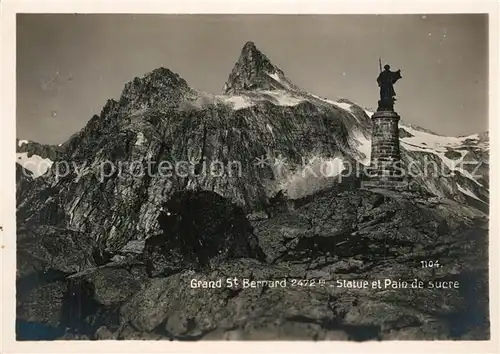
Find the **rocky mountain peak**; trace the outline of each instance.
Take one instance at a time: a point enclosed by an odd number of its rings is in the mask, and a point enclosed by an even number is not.
[[[169,106],[175,106],[182,97],[189,92],[193,91],[182,77],[178,74],[173,72],[168,68],[160,67],[146,74],[142,78],[136,77],[125,85],[120,98],[120,106],[127,106],[127,108],[138,109],[150,107],[160,103]]]
[[[231,94],[240,91],[245,91],[259,89],[265,90],[284,89],[290,89],[295,90],[296,88],[285,76],[282,70],[278,67],[271,63],[270,59],[257,48],[254,42],[249,41],[244,44],[238,60],[234,66],[224,86],[223,91],[226,94]]]
[[[244,53],[248,53],[255,52],[259,54],[262,54],[257,48],[254,42],[252,41],[247,41],[244,45],[242,49],[242,54]]]

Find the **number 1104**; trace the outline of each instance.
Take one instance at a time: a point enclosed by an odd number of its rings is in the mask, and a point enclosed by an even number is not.
[[[422,268],[439,268],[440,266],[438,261],[420,261]]]

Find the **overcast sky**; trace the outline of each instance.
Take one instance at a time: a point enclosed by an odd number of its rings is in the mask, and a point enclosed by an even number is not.
[[[108,98],[118,98],[125,83],[154,69],[163,66],[179,74],[194,88],[213,93],[220,92],[245,42],[250,40],[278,66],[292,82],[309,92],[332,99],[345,97],[366,107],[376,108],[378,96],[377,77],[379,56],[394,69],[402,69],[402,79],[395,85],[398,101],[395,108],[404,120],[445,135],[462,135],[488,130],[488,20],[486,15],[248,15],[237,16],[207,15],[54,15],[25,14],[17,16],[17,137],[47,143],[61,143],[84,126],[93,114],[98,114]]]

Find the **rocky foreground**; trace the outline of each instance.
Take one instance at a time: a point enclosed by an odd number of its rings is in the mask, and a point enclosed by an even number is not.
[[[266,212],[247,214],[223,197],[211,192],[179,192],[164,205],[158,220],[163,232],[144,241],[131,241],[118,252],[108,253],[84,233],[52,226],[18,227],[17,334],[19,340],[50,339],[281,340],[370,340],[489,339],[488,290],[488,219],[485,213],[449,200],[415,192],[396,193],[385,190],[359,190],[327,190],[306,199],[278,202]],[[440,267],[423,268],[421,261],[439,262]],[[415,279],[421,282],[421,288],[411,288]],[[372,288],[372,282],[379,280],[382,287]]]

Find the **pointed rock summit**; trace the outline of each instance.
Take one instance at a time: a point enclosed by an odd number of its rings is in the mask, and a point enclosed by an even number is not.
[[[120,105],[133,109],[137,109],[149,107],[157,104],[172,105],[176,105],[181,98],[193,91],[179,74],[175,73],[168,69],[161,67],[148,73],[141,78],[137,77],[125,85],[120,98]]]
[[[288,80],[280,68],[272,64],[268,57],[260,51],[252,41],[247,41],[243,47],[239,58],[232,70],[227,81],[224,86],[223,91],[226,94],[232,94],[241,91],[254,90],[258,89],[265,90],[285,89],[297,91],[299,89]]]

